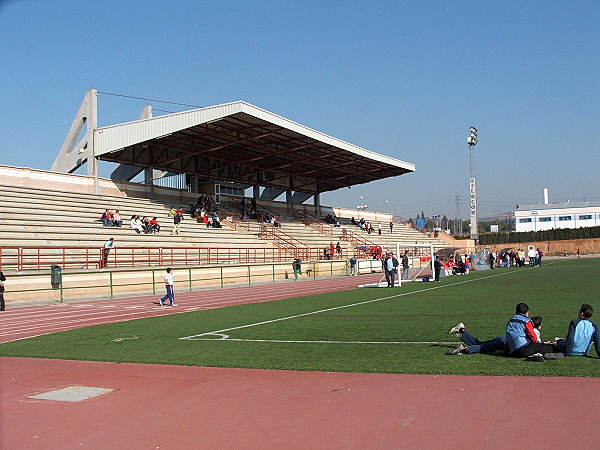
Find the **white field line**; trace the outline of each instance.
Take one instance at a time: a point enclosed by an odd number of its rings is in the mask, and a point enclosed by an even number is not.
[[[457,341],[449,342],[438,342],[416,341],[344,341],[322,340],[282,340],[272,339],[274,340],[266,339],[247,339],[229,338],[221,339],[199,338],[191,338],[187,340],[204,341],[225,341],[248,342],[275,343],[307,343],[330,344],[394,344],[398,345],[405,344],[427,344],[434,345],[432,344],[445,345],[457,345]]]
[[[181,340],[198,340],[196,338],[208,335],[220,334],[225,332],[264,325],[273,323],[322,313],[342,309],[348,308],[391,299],[429,291],[453,286],[461,284],[469,283],[496,277],[512,274],[521,273],[512,271],[510,272],[504,272],[488,276],[475,279],[471,279],[450,284],[439,285],[432,287],[423,289],[416,291],[398,294],[345,305],[338,306],[310,312],[253,323],[224,329],[207,332],[179,338]]]

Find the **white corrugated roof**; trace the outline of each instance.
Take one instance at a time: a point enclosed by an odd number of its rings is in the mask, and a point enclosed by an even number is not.
[[[415,165],[365,149],[315,130],[243,101],[238,101],[229,103],[141,120],[99,128],[95,132],[95,150],[96,156],[100,157],[104,154],[111,153],[136,144],[164,136],[199,125],[214,121],[239,113],[244,113],[254,117],[331,146],[354,153],[355,155],[373,160],[411,172],[415,170]]]

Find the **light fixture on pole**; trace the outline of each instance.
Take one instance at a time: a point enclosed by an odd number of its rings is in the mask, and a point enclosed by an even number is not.
[[[478,130],[474,127],[470,127],[469,131],[469,135],[467,138],[467,143],[469,147],[470,157],[470,177],[469,182],[470,204],[470,238],[475,240],[477,245],[478,236],[477,215],[477,199],[476,186],[475,163],[474,149],[478,141],[477,134]]]

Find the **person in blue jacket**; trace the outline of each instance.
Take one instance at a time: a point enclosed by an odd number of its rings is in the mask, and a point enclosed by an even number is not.
[[[516,304],[515,314],[508,322],[506,328],[506,343],[508,347],[509,356],[525,358],[533,355],[540,354],[544,355],[545,359],[557,359],[565,355],[555,354],[556,350],[554,344],[548,344],[537,342],[538,338],[534,330],[534,326],[532,321],[529,317],[529,308],[527,304],[523,303]]]
[[[593,313],[593,308],[588,304],[583,304],[579,311],[578,318],[570,322],[566,340],[560,339],[557,342],[558,349],[566,355],[571,356],[586,356],[588,353],[593,341],[596,352],[600,359],[600,333],[597,324],[589,319]]]

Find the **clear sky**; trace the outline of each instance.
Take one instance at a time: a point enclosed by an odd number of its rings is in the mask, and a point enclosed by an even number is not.
[[[600,200],[600,2],[587,0],[505,1],[301,1],[101,0],[0,0],[0,163],[49,170],[87,89],[206,106],[237,100],[243,100],[356,145],[416,164],[416,173],[322,195],[323,203],[351,207],[366,203],[372,209],[409,217],[419,214],[455,216],[455,195],[461,195],[461,217],[468,217],[469,154],[466,139],[471,124],[480,130],[476,154],[480,216],[510,211],[516,205],[543,201],[543,187],[549,187],[551,201]],[[146,102],[99,95],[99,126],[135,120]],[[189,109],[151,102],[153,108],[174,111]]]

